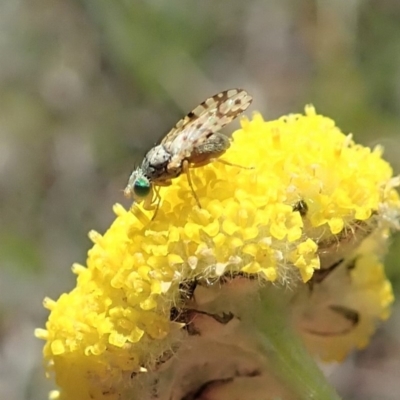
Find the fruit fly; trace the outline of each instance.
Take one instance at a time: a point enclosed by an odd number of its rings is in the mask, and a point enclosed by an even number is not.
[[[202,166],[217,160],[229,165],[235,165],[225,161],[217,159],[230,147],[230,139],[218,131],[232,121],[248,108],[252,101],[252,97],[243,89],[231,89],[219,93],[209,98],[199,105],[176,124],[174,128],[162,139],[160,143],[149,150],[145,156],[141,165],[132,172],[124,192],[126,197],[133,197],[135,202],[145,201],[144,208],[150,208],[158,198],[156,213],[160,202],[158,191],[158,186],[167,186],[171,184],[171,180],[179,176],[183,173],[187,174],[189,184],[197,204],[201,207],[191,181],[189,169]],[[153,188],[156,196],[153,201]]]

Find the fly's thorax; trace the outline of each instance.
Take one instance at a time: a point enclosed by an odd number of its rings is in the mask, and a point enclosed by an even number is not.
[[[167,166],[166,177],[167,175],[169,179],[172,179],[178,177],[182,172],[184,158],[179,155],[174,155],[176,156],[172,156],[170,161]]]
[[[141,168],[143,173],[149,180],[153,181],[163,177],[166,172],[168,164],[171,159],[171,155],[166,149],[163,145],[158,145],[149,150],[144,159]]]
[[[135,202],[139,202],[145,198],[150,194],[152,186],[150,181],[148,177],[144,173],[142,166],[133,171],[130,177],[127,185],[124,191],[124,195],[129,198],[134,198]]]

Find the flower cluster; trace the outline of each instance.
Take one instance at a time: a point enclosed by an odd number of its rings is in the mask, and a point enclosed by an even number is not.
[[[45,330],[37,330],[36,335],[45,340],[44,354],[61,390],[58,394],[60,399],[118,398],[120,382],[127,376],[145,371],[180,338],[182,324],[170,320],[171,309],[182,306],[184,283],[196,280],[212,283],[227,275],[243,274],[256,277],[261,281],[303,288],[294,297],[293,318],[310,351],[327,360],[343,358],[352,348],[364,346],[374,329],[376,320],[387,318],[393,297],[376,250],[387,238],[389,229],[396,226],[400,205],[391,168],[381,157],[383,151],[378,147],[373,150],[354,143],[350,135],[344,135],[329,118],[317,114],[312,106],[307,106],[304,115],[295,114],[267,122],[257,113],[252,120],[242,119],[242,128],[234,133],[232,145],[223,158],[237,166],[216,162],[191,170],[194,188],[203,208],[198,208],[185,175],[178,177],[171,186],[160,188],[161,204],[154,221],[152,213],[134,204],[130,211],[117,204],[114,208],[117,217],[104,236],[92,231],[90,236],[95,246],[88,252],[87,267],[74,264],[73,271],[78,276],[76,286],[70,293],[62,295],[56,302],[46,299],[45,306],[51,311]],[[360,314],[367,317],[359,324]],[[334,330],[328,342],[325,337]]]

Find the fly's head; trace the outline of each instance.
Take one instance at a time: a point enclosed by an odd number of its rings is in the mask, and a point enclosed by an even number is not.
[[[124,193],[125,197],[129,198],[133,198],[136,202],[140,202],[144,200],[151,192],[152,188],[152,184],[150,180],[144,173],[142,167],[140,167],[133,171],[130,177],[127,185],[125,189],[124,188]]]

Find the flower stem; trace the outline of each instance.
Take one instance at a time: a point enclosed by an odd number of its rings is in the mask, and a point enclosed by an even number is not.
[[[321,371],[314,361],[308,353],[300,339],[291,328],[288,323],[286,306],[282,301],[282,290],[278,291],[270,287],[260,291],[260,296],[259,309],[254,308],[254,311],[247,322],[252,324],[255,329],[261,334],[259,340],[263,352],[267,353],[272,365],[282,380],[289,385],[296,394],[300,400],[310,400],[314,399],[323,400],[339,400],[340,398],[329,384]]]

